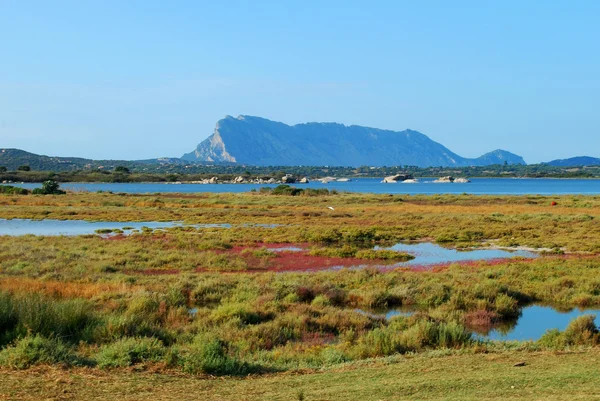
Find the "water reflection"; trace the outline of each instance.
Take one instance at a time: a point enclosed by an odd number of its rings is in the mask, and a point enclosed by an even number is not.
[[[584,308],[580,309],[562,310],[549,306],[533,305],[523,308],[520,318],[515,320],[494,325],[491,329],[481,331],[477,333],[480,338],[505,341],[512,340],[522,341],[537,340],[549,330],[554,329],[564,331],[571,321],[580,316],[590,314],[595,316],[600,315],[600,309]]]
[[[560,331],[564,331],[571,321],[580,316],[590,314],[596,316],[600,316],[600,308],[579,308],[567,309],[544,305],[531,305],[523,308],[519,317],[514,319],[495,323],[490,327],[485,328],[477,327],[470,327],[477,339],[500,341],[535,341],[542,337],[548,330],[557,329]],[[364,314],[373,318],[389,320],[397,316],[411,316],[418,312],[419,309],[408,307],[395,307],[395,308],[372,310],[356,309],[355,311]],[[596,322],[598,325],[598,317]]]

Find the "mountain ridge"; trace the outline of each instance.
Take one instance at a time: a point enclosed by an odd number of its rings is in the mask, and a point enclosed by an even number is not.
[[[290,125],[260,117],[242,115],[237,117],[228,116],[218,121],[212,134],[198,145],[195,150],[182,156],[182,160],[201,162],[215,162],[238,163],[262,166],[272,165],[351,166],[370,165],[374,166],[411,165],[422,167],[437,166],[459,167],[464,166],[479,166],[495,164],[526,164],[522,157],[500,149],[488,153],[478,158],[466,158],[458,155],[439,143],[432,140],[424,134],[414,130],[394,131],[354,125],[347,126],[339,123],[322,123],[312,122]]]
[[[577,156],[573,157],[564,159],[559,159],[553,160],[544,164],[557,167],[565,167],[586,166],[596,166],[600,165],[600,158],[598,158],[587,156]]]

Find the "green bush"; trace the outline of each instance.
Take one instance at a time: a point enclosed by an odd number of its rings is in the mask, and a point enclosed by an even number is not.
[[[495,310],[500,316],[507,317],[517,317],[520,315],[520,311],[518,301],[508,295],[504,294],[499,294],[495,300]]]
[[[565,343],[569,345],[597,345],[600,341],[599,332],[598,328],[595,324],[595,315],[583,315],[572,320],[564,331]]]
[[[353,246],[347,245],[337,247],[314,248],[308,253],[313,256],[320,256],[336,258],[353,258],[369,260],[385,260],[406,261],[414,259],[414,256],[404,253],[389,250],[359,249]]]
[[[555,349],[559,349],[565,347],[565,339],[562,333],[557,329],[552,329],[546,331],[538,341],[538,344],[548,348]]]
[[[26,189],[18,187],[7,185],[0,185],[0,194],[17,195],[26,195],[30,192]]]
[[[33,194],[46,195],[61,195],[66,193],[66,192],[59,189],[59,185],[56,181],[52,180],[43,181],[42,188],[37,188],[33,190]]]
[[[277,195],[296,196],[300,194],[305,190],[301,189],[287,185],[278,185],[275,189],[274,187],[270,194]]]
[[[165,348],[161,341],[155,338],[126,337],[109,344],[102,346],[96,357],[97,362],[99,367],[103,368],[112,367],[128,367],[140,363],[152,361],[157,362],[161,360],[165,354]]]
[[[349,228],[344,234],[344,241],[353,243],[364,242],[372,242],[376,240],[377,236],[375,230],[371,228],[366,229],[356,228]]]
[[[391,250],[370,250],[360,250],[356,252],[355,257],[359,259],[378,260],[387,260],[402,261],[406,261],[414,259],[414,256],[406,253],[398,252]]]
[[[0,365],[16,369],[25,369],[31,366],[39,364],[59,364],[65,366],[81,365],[84,362],[75,354],[71,348],[59,340],[46,338],[39,335],[27,336],[19,340],[13,345],[6,348],[0,352]]]
[[[220,375],[245,375],[257,371],[257,368],[246,363],[237,360],[229,356],[226,344],[221,340],[204,335],[201,335],[196,338],[183,362],[183,369],[186,373],[195,374],[206,373]]]
[[[592,315],[583,315],[572,320],[563,333],[555,329],[547,331],[538,341],[539,345],[554,349],[560,349],[566,346],[587,346],[600,344],[600,332],[598,328],[595,324],[595,317]]]

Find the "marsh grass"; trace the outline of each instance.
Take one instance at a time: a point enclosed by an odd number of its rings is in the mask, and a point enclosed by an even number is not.
[[[1,217],[82,219],[86,220],[151,221],[181,220],[196,223],[259,223],[284,225],[273,228],[247,227],[167,230],[106,239],[95,235],[76,237],[0,237],[0,321],[3,364],[14,368],[39,364],[76,364],[83,359],[104,368],[133,366],[178,369],[193,374],[239,375],[281,370],[310,369],[396,354],[499,351],[516,352],[532,348],[563,349],[598,346],[598,330],[588,318],[575,320],[564,332],[549,332],[538,343],[519,344],[474,342],[469,328],[516,320],[523,306],[535,301],[568,307],[600,305],[599,263],[596,254],[549,255],[533,260],[513,260],[450,265],[431,271],[402,270],[383,272],[376,269],[329,271],[314,273],[252,273],[246,258],[276,260],[279,256],[265,244],[308,242],[314,253],[326,257],[358,257],[395,260],[406,255],[372,250],[373,246],[402,240],[449,239],[448,245],[491,243],[565,248],[569,251],[592,252],[600,250],[600,232],[596,222],[600,197],[564,197],[550,210],[546,197],[472,197],[468,196],[402,197],[353,194],[323,194],[319,196],[279,196],[258,194],[139,195],[79,194],[38,197],[0,196]],[[354,310],[410,305],[419,311],[410,318],[398,317],[388,321]]]
[[[25,369],[37,364],[59,365],[67,367],[78,365],[82,365],[87,362],[75,353],[73,349],[68,345],[56,338],[48,338],[38,335],[29,335],[4,348],[0,353],[0,365],[16,369]]]
[[[165,348],[161,342],[154,338],[147,338],[125,337],[108,344],[101,347],[95,359],[99,367],[104,368],[127,367],[140,363],[147,362],[158,362],[162,360],[165,355]]]

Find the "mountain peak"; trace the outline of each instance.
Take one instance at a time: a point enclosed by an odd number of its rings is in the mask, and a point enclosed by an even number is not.
[[[477,159],[470,159],[459,156],[416,130],[392,131],[354,125],[349,126],[333,122],[309,122],[291,126],[278,122],[255,116],[240,115],[236,118],[228,116],[217,122],[214,133],[201,143],[194,151],[183,156],[183,160],[235,163],[255,165],[310,165],[355,166],[365,165],[376,166],[387,166],[410,165],[423,167],[432,166],[472,166],[509,163],[514,164],[525,164],[522,158],[509,152],[498,150],[488,153]]]

